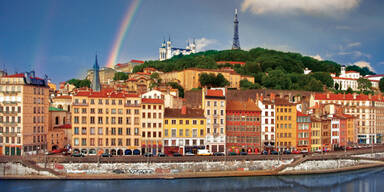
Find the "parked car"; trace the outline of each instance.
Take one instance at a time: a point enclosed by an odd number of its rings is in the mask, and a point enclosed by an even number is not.
[[[215,156],[225,156],[225,154],[221,152],[216,152],[212,154]]]
[[[177,152],[175,153],[173,153],[174,158],[175,157],[179,157],[183,155]]]
[[[346,150],[352,150],[354,148],[350,146],[348,146],[347,145]]]
[[[185,156],[195,156],[195,154],[191,152],[187,152],[186,151]]]
[[[208,156],[212,154],[208,151],[210,150],[204,149],[199,149],[197,153],[197,155],[202,156]]]
[[[158,157],[165,157],[168,156],[164,153],[158,153]]]
[[[289,150],[285,150],[284,149],[283,154],[291,154],[291,151]]]
[[[113,173],[119,174],[123,174],[124,172],[124,171],[120,169],[117,169],[113,170]]]
[[[308,150],[306,149],[305,149],[300,152],[303,154],[308,154]]]
[[[317,149],[313,152],[317,153],[321,153],[322,152],[321,149]]]
[[[301,154],[301,151],[299,150],[294,150],[290,153],[295,154]]]
[[[278,155],[279,153],[277,151],[273,150],[269,153],[272,155]]]
[[[76,153],[72,153],[71,156],[74,157],[84,157],[84,155],[83,154],[79,152],[74,152]]]
[[[112,157],[112,154],[107,153],[103,153],[102,155],[101,153],[101,157]]]
[[[246,152],[240,152],[240,155],[248,155],[248,153]]]
[[[263,155],[268,155],[268,151],[264,150],[260,153]]]
[[[238,154],[235,152],[229,152],[228,155],[231,156],[236,156]]]
[[[146,153],[142,156],[149,157],[153,157],[153,154],[148,152]]]

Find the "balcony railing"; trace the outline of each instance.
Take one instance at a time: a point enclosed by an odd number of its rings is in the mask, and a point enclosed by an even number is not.
[[[140,104],[136,104],[132,103],[134,104],[130,103],[127,103],[123,106],[128,107],[140,107]]]
[[[74,106],[88,106],[88,103],[73,103]]]
[[[6,104],[16,104],[21,102],[19,101],[4,101],[1,103]]]
[[[13,137],[17,136],[17,132],[3,132],[3,134],[2,132],[3,136]]]
[[[10,91],[8,90],[6,91],[0,91],[0,93],[7,94],[16,94],[22,92],[19,90],[14,90]]]

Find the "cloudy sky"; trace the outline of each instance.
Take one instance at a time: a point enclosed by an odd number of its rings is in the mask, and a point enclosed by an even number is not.
[[[233,31],[233,13],[235,8],[239,8],[240,32],[240,44],[243,49],[261,47],[296,52],[326,60],[333,60],[341,64],[355,64],[369,67],[377,73],[384,73],[384,1],[380,0],[241,0],[136,0],[136,2],[125,0],[67,0],[63,1],[43,0],[0,0],[0,67],[12,73],[33,69],[41,76],[46,74],[56,83],[73,78],[81,78],[87,69],[93,65],[95,52],[99,57],[101,66],[106,65],[114,46],[125,15],[133,8],[132,16],[117,56],[117,62],[126,62],[132,59],[157,59],[159,47],[164,38],[170,36],[175,47],[185,47],[187,41],[196,38],[199,50],[218,49],[227,49],[231,47]]]

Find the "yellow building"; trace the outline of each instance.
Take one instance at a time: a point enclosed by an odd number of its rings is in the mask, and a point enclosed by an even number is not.
[[[106,67],[102,67],[101,69],[100,67],[99,73],[100,83],[103,84],[108,84],[113,81],[114,76],[116,72],[116,70],[112,68]],[[90,80],[92,83],[93,79],[93,73],[94,73],[93,69],[89,69],[87,73],[86,79]]]
[[[200,87],[199,79],[199,75],[203,73],[212,73],[216,75],[220,73],[221,74],[231,83],[228,87],[229,88],[234,88],[239,89],[240,87],[240,80],[245,79],[246,79],[251,82],[254,83],[254,78],[251,76],[243,76],[237,73],[232,69],[204,69],[194,68],[190,68],[182,71],[177,71],[166,73],[160,74],[160,78],[165,82],[178,82],[185,90],[189,90],[193,88],[197,88]]]
[[[321,150],[321,119],[315,118],[316,117],[311,117],[311,123],[312,121],[311,130],[311,151],[313,152],[317,150]]]
[[[206,120],[204,116],[204,111],[201,109],[197,109],[187,108],[183,105],[182,109],[174,109],[166,108],[164,114],[164,134],[163,138],[164,146],[164,152],[167,154],[172,154],[178,151],[180,154],[184,154],[187,152],[191,152],[196,154],[198,149],[205,149],[205,130]]]
[[[73,96],[73,103],[71,112],[72,122],[72,147],[73,151],[80,151],[85,154],[110,153],[113,155],[123,155],[140,154],[141,139],[140,134],[141,100],[138,94],[129,94],[126,92],[121,92],[111,89],[103,89],[99,92],[85,91],[76,92]]]
[[[288,100],[277,98],[275,99],[276,113],[276,145],[279,150],[283,150],[287,149],[289,150],[293,150],[296,148],[297,142],[296,136],[297,132],[296,123],[296,115],[297,113],[296,108],[296,104],[292,103],[291,104]]]
[[[354,116],[344,114],[344,117],[346,117],[347,127],[347,145],[349,145],[349,146],[357,143],[357,139],[356,134],[357,136],[355,122],[355,117],[352,117]]]

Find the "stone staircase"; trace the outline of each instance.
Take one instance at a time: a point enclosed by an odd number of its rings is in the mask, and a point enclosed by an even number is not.
[[[280,166],[273,170],[273,172],[277,173],[276,174],[280,172],[288,167],[294,167],[308,160],[309,158],[309,156],[302,157],[302,156],[296,159],[292,162],[289,164],[287,164]]]
[[[63,173],[61,173],[50,168],[44,168],[39,166],[35,161],[29,160],[23,160],[19,161],[19,163],[26,167],[31,168],[37,171],[45,171],[51,173],[52,175],[59,176],[63,176]]]

